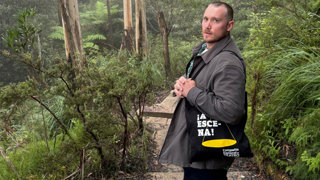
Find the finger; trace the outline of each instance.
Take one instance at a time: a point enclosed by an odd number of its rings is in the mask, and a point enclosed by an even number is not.
[[[176,95],[180,98],[184,98],[184,97],[181,92],[182,91],[179,91],[175,89],[174,91]]]
[[[185,85],[186,84],[194,86],[196,84],[194,80],[190,79],[188,79],[185,81]]]
[[[174,90],[175,89],[179,91],[182,89],[180,83],[176,83],[174,86]]]
[[[186,80],[186,78],[182,76],[183,77],[181,77],[177,80],[182,84],[184,84]]]
[[[178,80],[176,80],[175,87],[176,85],[181,86],[183,84]]]
[[[190,82],[195,81],[190,78],[189,78],[184,81],[186,82]]]

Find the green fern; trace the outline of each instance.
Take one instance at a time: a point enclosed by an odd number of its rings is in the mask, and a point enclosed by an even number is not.
[[[306,162],[309,171],[315,173],[320,173],[320,152],[315,156],[313,157],[306,151],[305,150],[301,156],[302,161],[305,162]]]
[[[99,46],[98,46],[91,42],[84,42],[83,47],[85,49],[90,49],[93,50],[91,49],[99,50]]]
[[[54,26],[51,28],[52,32],[48,37],[51,39],[62,40],[64,40],[64,36],[63,27],[59,26]]]
[[[84,39],[84,41],[88,41],[101,40],[106,40],[106,37],[104,35],[100,34],[93,34],[86,36]]]
[[[270,11],[263,14],[253,14],[252,19],[253,27],[250,31],[250,41],[247,46],[244,55],[248,65],[248,88],[249,94],[253,94],[257,90],[256,97],[257,111],[251,137],[252,147],[261,154],[264,159],[271,160],[279,168],[286,169],[286,171],[296,179],[319,179],[320,134],[318,129],[320,122],[320,52],[318,46],[320,42],[319,34],[320,22],[318,16],[301,8],[296,3],[299,17],[284,10],[274,7]],[[257,115],[260,113],[264,114],[261,116]]]
[[[84,26],[96,25],[105,24],[107,21],[108,14],[106,5],[103,2],[97,1],[95,5],[95,8],[92,10],[87,11],[83,13],[80,13],[81,24]]]

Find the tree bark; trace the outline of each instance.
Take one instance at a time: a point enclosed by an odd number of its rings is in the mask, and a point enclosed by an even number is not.
[[[127,113],[124,109],[122,105],[120,97],[116,97],[117,100],[122,114],[124,119],[124,124],[123,141],[123,145],[122,158],[120,168],[123,169],[124,169],[125,165],[126,157],[127,145],[129,140],[127,139],[129,139],[128,130],[128,118]]]
[[[164,62],[166,75],[169,80],[171,77],[171,67],[170,63],[169,48],[168,37],[170,33],[167,27],[166,21],[165,20],[164,13],[161,11],[159,11],[158,14],[158,23],[160,31],[162,36],[163,46],[163,50]]]
[[[129,51],[133,51],[134,49],[134,41],[132,23],[132,11],[131,0],[123,0],[124,21],[124,32],[122,40],[122,43],[120,49],[125,49]]]
[[[144,55],[145,57],[147,54],[147,34],[146,17],[146,13],[145,0],[135,0],[135,10],[136,28],[135,36],[136,44],[136,51],[140,56]]]
[[[72,66],[72,67],[76,67],[80,69],[80,70],[86,65],[86,61],[83,48],[82,38],[80,26],[80,21],[78,7],[78,1],[76,0],[59,0],[59,7],[61,15],[62,23],[64,31],[65,48],[66,52],[66,57],[69,62]]]
[[[107,19],[107,29],[109,33],[112,32],[112,28],[111,24],[112,26],[111,17],[111,9],[110,0],[108,0],[106,1],[107,9],[108,16]]]

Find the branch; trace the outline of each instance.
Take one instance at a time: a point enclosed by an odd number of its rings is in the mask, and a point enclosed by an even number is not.
[[[86,132],[90,134],[91,138],[92,137],[96,144],[95,148],[96,148],[101,159],[103,165],[104,163],[104,156],[103,154],[102,147],[98,138],[90,128],[86,125],[86,121],[85,116],[81,111],[80,109],[80,105],[78,104],[76,104],[76,107],[77,111],[79,114],[81,118],[83,125],[85,128]]]
[[[76,175],[80,170],[80,168],[77,169],[77,170],[62,180],[66,180]]]
[[[128,113],[129,117],[135,124],[136,126],[137,124],[132,114],[130,113]],[[136,108],[134,106],[134,111],[136,111]]]
[[[33,69],[43,73],[45,72],[39,67],[36,67],[34,64],[26,62],[27,61],[20,60],[23,59],[28,59],[21,55],[20,56],[18,55],[14,55],[12,54],[8,51],[2,51],[2,54],[8,57],[11,57],[20,62],[28,66]]]
[[[62,73],[59,78],[63,81],[66,86],[72,97],[74,97],[74,94],[72,90],[66,80],[63,78]]]
[[[11,162],[10,159],[7,158],[7,156],[4,151],[2,147],[0,145],[0,153],[5,160],[9,167],[13,170],[15,175],[18,177],[19,177],[17,172],[14,166]]]
[[[142,107],[141,112],[142,110],[141,114],[143,115],[144,114],[144,110],[146,103],[147,99],[146,101],[147,97],[147,95],[144,95],[143,98],[142,103]]]
[[[36,101],[48,111],[56,120],[61,126],[65,133],[72,139],[72,138],[69,133],[66,127],[59,118],[55,115],[53,111],[51,111],[51,109],[40,101],[40,100],[35,97],[37,96],[32,96],[30,97]]]
[[[124,109],[121,102],[120,97],[116,97],[117,100],[120,107],[121,111],[122,114],[125,119],[126,121],[127,119],[127,114]]]
[[[150,21],[148,17],[147,20],[149,27],[151,27],[155,32],[159,32],[159,31]]]
[[[143,110],[142,112],[143,108],[144,107],[140,107],[143,106],[141,104],[142,100],[141,102],[141,97],[139,94],[138,98],[139,96],[138,101],[138,108],[139,114],[137,114],[138,118],[140,115],[142,118],[143,114]]]
[[[301,19],[306,20],[303,16],[299,15],[296,10],[296,6],[294,4],[294,10],[293,10],[289,8],[284,5],[283,5],[280,3],[276,3],[276,5],[283,9],[284,9],[290,12],[291,13],[292,13],[297,17]]]
[[[10,117],[15,113],[18,108],[16,104],[14,104],[14,106],[9,114],[4,116],[4,123],[6,132],[10,134],[14,132],[14,131],[9,124]]]
[[[33,63],[29,63],[26,61],[20,60],[22,59],[26,59],[22,56],[21,55],[19,59],[19,56],[10,54],[8,51],[2,51],[2,54],[6,55],[4,56],[12,57],[16,60],[26,65],[27,66],[28,66],[33,69],[42,73],[44,73],[48,75],[53,78],[58,78],[62,79],[67,86],[69,90],[70,90],[70,89],[67,83],[63,78],[62,75],[58,76],[53,75],[55,74],[49,73],[47,72],[40,67],[35,66]]]

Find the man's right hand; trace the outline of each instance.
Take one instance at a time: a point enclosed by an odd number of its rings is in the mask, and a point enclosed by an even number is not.
[[[184,82],[185,84],[186,78],[183,76],[181,77],[177,80],[176,79],[176,84],[174,86],[174,91],[176,95],[180,98],[184,98],[183,94],[182,96],[183,89],[183,87],[182,89]]]

